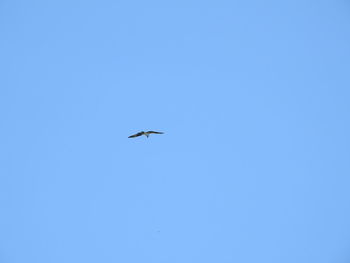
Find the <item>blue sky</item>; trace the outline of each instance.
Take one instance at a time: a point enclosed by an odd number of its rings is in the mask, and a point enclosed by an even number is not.
[[[269,263],[345,263],[350,261],[350,124],[349,120],[350,106],[350,4],[344,0],[323,1],[181,1],[47,1],[1,0],[0,5],[0,119],[0,208],[0,262],[9,263],[115,262],[174,263],[212,262]],[[130,134],[149,129],[163,131],[165,135],[127,139]]]

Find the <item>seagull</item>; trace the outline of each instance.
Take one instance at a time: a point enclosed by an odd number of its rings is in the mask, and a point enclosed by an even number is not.
[[[138,137],[144,135],[148,138],[150,134],[163,134],[163,132],[149,131],[146,132],[142,131],[140,132],[139,132],[135,134],[128,137],[129,138],[133,138]]]

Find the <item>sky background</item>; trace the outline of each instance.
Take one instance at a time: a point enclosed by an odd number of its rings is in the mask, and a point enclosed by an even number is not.
[[[88,1],[0,0],[0,9],[0,263],[91,263],[95,262],[152,263],[257,263],[350,263],[350,3],[344,0],[248,1],[210,1],[188,0],[166,1]],[[157,130],[166,134],[130,139],[126,137],[141,130]]]

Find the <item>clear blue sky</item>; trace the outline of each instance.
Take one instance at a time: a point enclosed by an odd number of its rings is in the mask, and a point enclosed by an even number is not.
[[[87,1],[1,0],[0,5],[0,138],[0,263],[93,263],[97,262],[144,263],[282,263],[350,263],[350,3],[344,0],[246,1],[201,1],[197,0],[161,1]],[[165,135],[127,139],[130,134],[149,129],[163,131]]]

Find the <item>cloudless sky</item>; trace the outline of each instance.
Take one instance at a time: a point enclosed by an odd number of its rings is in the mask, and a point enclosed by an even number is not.
[[[350,3],[344,0],[246,1],[204,1],[194,0],[162,1],[86,1],[0,0],[0,263],[91,263],[95,262],[146,263],[282,263],[350,263]],[[157,130],[166,134],[130,139],[126,137],[141,130]]]

